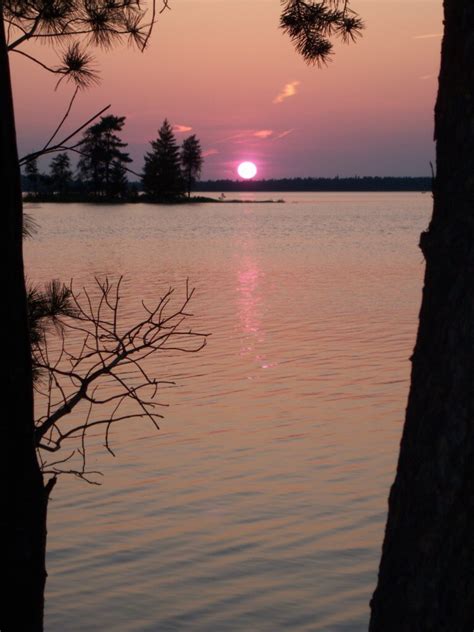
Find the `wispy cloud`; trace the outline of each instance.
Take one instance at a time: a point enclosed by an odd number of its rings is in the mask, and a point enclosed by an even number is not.
[[[293,96],[297,93],[297,89],[301,82],[296,80],[286,84],[278,95],[273,99],[273,103],[276,104],[283,102],[286,99]]]
[[[428,74],[420,77],[421,80],[428,80],[435,77],[437,75],[433,74]]]
[[[262,129],[254,132],[253,135],[254,136],[261,139],[265,139],[270,137],[274,134],[273,130],[266,129]]]
[[[173,126],[173,131],[177,133],[183,133],[191,131],[193,129],[191,126],[185,125],[177,124]]]
[[[431,33],[429,34],[422,34],[411,37],[415,40],[424,39],[442,38],[442,33]]]
[[[255,142],[255,139],[265,139],[269,138],[274,134],[273,130],[266,129],[258,130],[254,130],[250,129],[240,131],[216,141],[217,143],[232,142],[236,144],[242,144],[251,142]]]
[[[260,141],[264,141],[269,140],[273,141],[287,136],[296,130],[293,128],[281,131],[264,128],[262,129],[245,129],[239,130],[232,134],[215,141],[215,144],[219,144],[231,142],[231,143],[239,145],[244,144],[251,146],[255,145]],[[217,154],[217,149],[212,152]]]
[[[291,128],[280,133],[274,138],[279,139],[286,137],[296,130],[293,128]]]
[[[220,139],[215,142],[219,144],[226,142],[231,141],[239,142],[238,141],[238,139],[241,139],[244,135],[244,133],[240,132],[238,132]]]
[[[203,157],[206,157],[214,155],[219,154],[219,152],[217,149],[213,148],[210,149],[205,151],[202,154]]]

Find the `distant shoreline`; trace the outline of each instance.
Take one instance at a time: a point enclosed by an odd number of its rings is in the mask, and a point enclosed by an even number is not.
[[[25,193],[23,197],[23,202],[32,203],[74,204],[73,203],[94,205],[92,206],[111,205],[138,204],[136,203],[155,205],[177,205],[200,204],[212,203],[225,204],[237,204],[249,202],[250,200],[246,200],[229,198],[217,198],[202,196],[193,196],[189,198],[185,197],[181,198],[155,201],[140,197],[136,197],[129,199],[123,199],[95,198],[84,196],[66,196]],[[285,203],[284,199],[266,199],[264,200],[252,200],[250,201],[257,204],[270,203]]]
[[[24,196],[24,201],[29,202],[107,204],[139,203],[164,204],[234,203],[242,203],[240,199],[227,198],[227,194],[238,193],[270,193],[279,194],[299,192],[345,192],[349,193],[366,192],[422,192],[426,193],[432,191],[432,177],[393,177],[363,176],[365,177],[305,178],[293,178],[258,180],[208,180],[195,183],[192,198],[182,197],[174,199],[148,200],[141,193],[139,181],[130,183],[130,192],[126,197],[109,199],[86,195],[75,187],[67,193],[61,194],[48,192],[40,189],[37,193],[28,192],[27,181],[23,178]],[[269,199],[265,200],[255,200],[256,203],[274,203],[284,201],[280,199]],[[218,198],[210,197],[199,193],[213,193],[220,194]]]
[[[241,204],[245,203],[260,204],[279,204],[287,202],[284,198],[272,199],[245,199],[221,197],[193,196],[173,199],[155,200],[148,199],[143,196],[137,196],[123,199],[74,195],[66,195],[23,193],[23,203],[74,204],[84,204],[94,206],[100,206],[109,205],[113,206],[141,204],[164,206],[169,206],[201,204]],[[404,192],[427,193],[432,191],[417,189],[392,190],[386,189],[376,190],[372,189],[346,190],[334,190],[322,189],[302,190],[286,190],[287,193],[306,192],[359,193],[364,192],[369,193],[384,192],[391,193]],[[230,193],[249,193],[267,192],[271,191],[257,190],[226,191]],[[278,193],[284,193],[285,191],[274,191]]]
[[[195,192],[277,192],[396,192],[400,191],[411,192],[432,191],[432,177],[387,177],[370,176],[356,177],[314,178],[291,178],[241,181],[233,180],[210,180],[197,182],[194,187]]]

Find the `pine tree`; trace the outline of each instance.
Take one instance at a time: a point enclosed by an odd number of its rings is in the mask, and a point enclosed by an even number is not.
[[[182,173],[188,197],[190,197],[192,187],[200,175],[203,162],[202,153],[200,143],[196,136],[192,135],[183,141],[181,149],[181,156]]]
[[[38,168],[36,159],[26,162],[25,169],[25,175],[27,179],[28,183],[28,188],[29,192],[34,194],[38,193],[40,177],[39,169]]]
[[[122,161],[114,160],[111,165],[110,178],[110,197],[114,198],[123,198],[127,197],[128,189],[128,185],[127,172]]]
[[[151,200],[156,201],[171,201],[183,195],[184,190],[183,181],[180,168],[180,153],[172,128],[166,118],[158,132],[158,138],[151,142],[152,151],[146,153],[143,173],[142,178],[145,195]]]
[[[54,193],[56,192],[62,195],[64,195],[69,192],[72,184],[72,173],[70,159],[67,153],[58,153],[52,160],[50,164],[50,176],[52,189]]]
[[[122,131],[125,123],[125,116],[119,117],[112,115],[102,116],[98,123],[91,126],[85,132],[80,148],[83,155],[77,165],[82,178],[86,181],[89,192],[98,197],[115,197],[112,184],[113,163],[119,163],[123,169],[123,176],[125,176],[125,164],[132,162],[128,154],[121,150],[128,146],[120,138],[117,133]]]
[[[91,49],[95,44],[106,50],[121,39],[134,43],[143,49],[152,30],[139,0],[129,0],[120,3],[107,0],[48,0],[25,2],[7,0],[0,3],[0,185],[4,225],[2,249],[5,254],[5,268],[8,272],[4,284],[6,330],[4,356],[9,360],[3,363],[4,408],[8,413],[2,421],[1,463],[3,488],[0,533],[2,552],[2,572],[5,579],[0,610],[0,627],[3,632],[26,630],[38,632],[42,629],[44,587],[46,578],[45,561],[47,499],[55,482],[54,475],[44,482],[37,458],[33,402],[32,359],[27,314],[27,301],[22,250],[23,220],[21,181],[16,136],[11,76],[8,55],[14,52],[25,54],[22,48],[36,41],[48,42],[60,55],[59,65],[49,67],[29,52],[26,57],[54,74],[59,81],[73,81],[78,89],[98,80],[92,65]]]
[[[437,99],[435,109],[436,175],[433,179],[433,214],[428,229],[421,234],[420,245],[426,264],[417,338],[412,358],[411,382],[396,476],[390,492],[387,522],[377,585],[371,603],[370,632],[465,632],[474,630],[474,469],[474,220],[474,136],[473,131],[474,109],[474,13],[472,0],[444,0],[444,27]],[[281,23],[304,58],[311,62],[326,63],[332,50],[331,35],[353,40],[362,25],[360,18],[351,10],[349,1],[315,3],[302,0],[285,0]]]

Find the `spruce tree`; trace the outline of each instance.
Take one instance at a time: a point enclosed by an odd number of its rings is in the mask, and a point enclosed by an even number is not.
[[[96,196],[109,198],[114,196],[115,185],[112,185],[113,179],[114,163],[119,163],[123,168],[123,175],[125,175],[125,164],[132,162],[128,153],[121,151],[127,146],[117,134],[123,130],[125,122],[125,116],[119,117],[112,115],[102,116],[99,122],[93,125],[86,130],[80,146],[82,156],[78,164],[80,175],[86,181],[89,192]]]
[[[66,194],[70,190],[72,182],[72,173],[70,159],[67,153],[62,152],[53,158],[50,164],[50,177],[53,193],[58,193],[62,195]]]
[[[180,154],[178,146],[170,124],[166,118],[158,132],[158,136],[156,140],[150,142],[152,150],[146,153],[145,158],[144,170],[142,177],[144,192],[148,199],[155,201],[172,201],[182,196],[184,192],[183,179],[181,175],[180,162]]]
[[[36,159],[26,162],[25,169],[25,175],[27,180],[29,193],[33,193],[34,194],[38,193],[40,177],[39,169],[38,168]]]
[[[193,135],[185,139],[182,144],[181,151],[181,157],[182,173],[188,197],[190,197],[192,187],[200,175],[203,162],[202,153],[200,143],[194,134]]]
[[[110,184],[109,188],[110,196],[115,199],[122,198],[126,198],[128,193],[128,183],[127,172],[122,161],[118,160],[114,160],[111,165],[110,178]]]

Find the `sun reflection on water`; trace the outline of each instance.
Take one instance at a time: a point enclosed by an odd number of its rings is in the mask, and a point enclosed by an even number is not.
[[[240,351],[241,356],[252,355],[260,368],[267,369],[275,366],[277,362],[270,362],[267,356],[266,332],[264,327],[265,297],[263,286],[266,275],[254,252],[254,241],[251,237],[242,240],[242,254],[237,267],[237,293],[238,311],[242,334],[242,339]],[[254,379],[251,375],[247,379]]]

